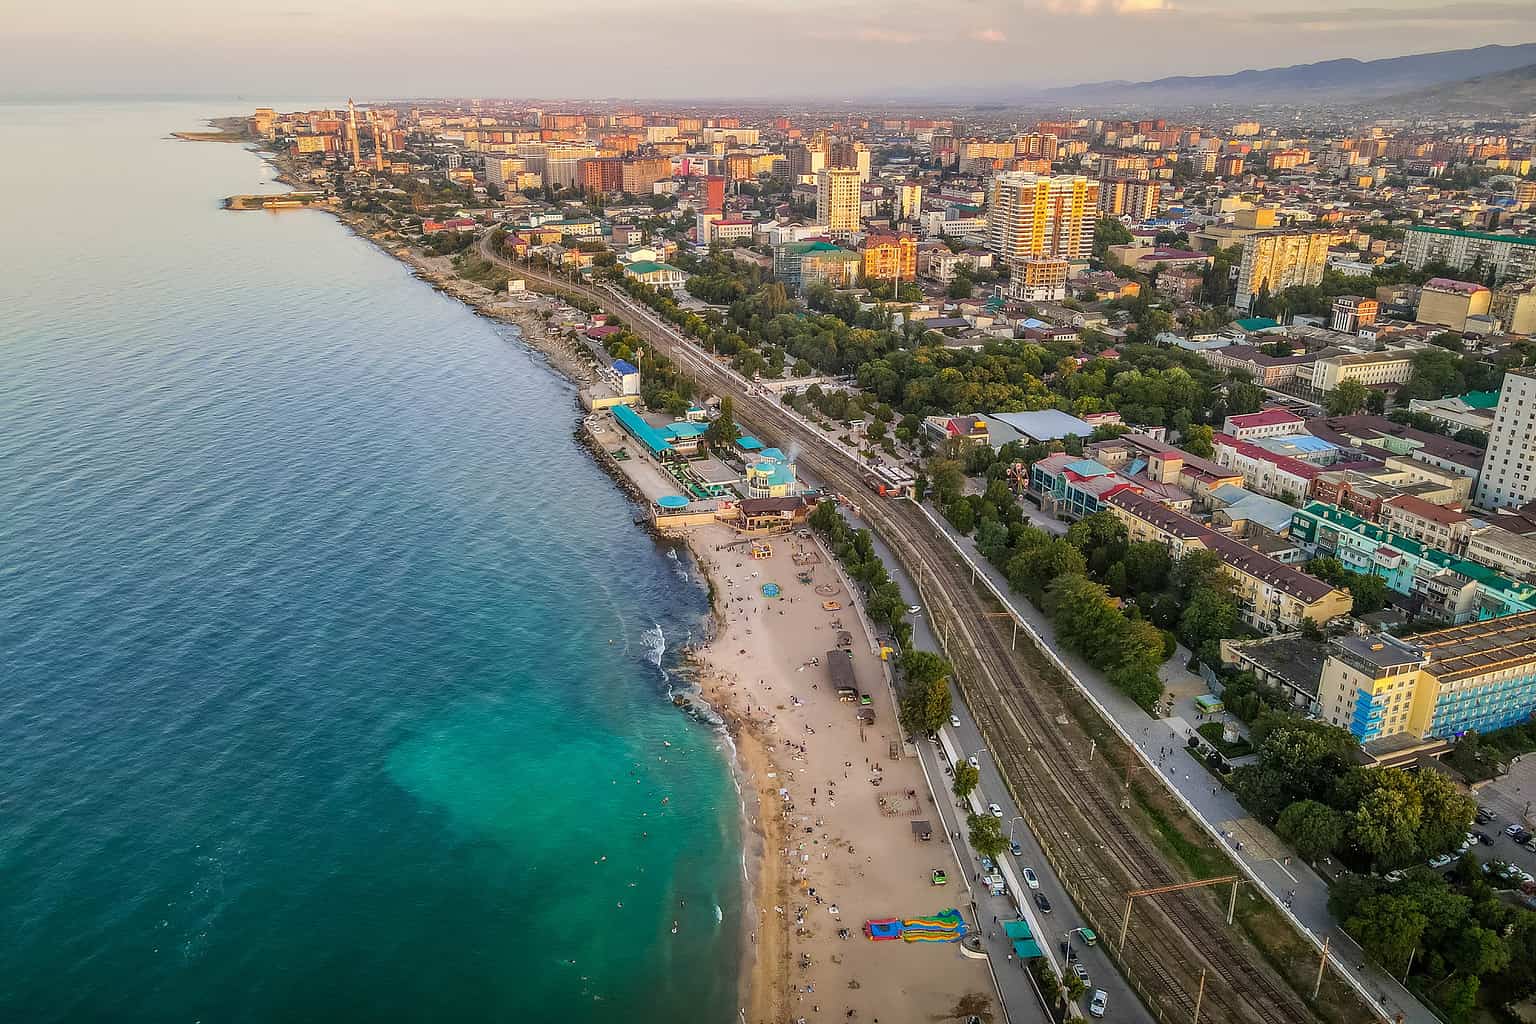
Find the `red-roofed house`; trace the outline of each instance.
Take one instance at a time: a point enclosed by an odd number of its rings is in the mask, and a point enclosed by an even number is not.
[[[1266,496],[1280,498],[1289,495],[1298,500],[1308,496],[1313,481],[1321,470],[1294,457],[1275,454],[1248,441],[1241,440],[1223,433],[1216,433],[1213,438],[1217,464],[1242,474],[1247,489]]]
[[[1279,407],[1268,407],[1254,413],[1229,416],[1224,422],[1221,432],[1237,440],[1250,440],[1256,438],[1305,433],[1305,419]]]

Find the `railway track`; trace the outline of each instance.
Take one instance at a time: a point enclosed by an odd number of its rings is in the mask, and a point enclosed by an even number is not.
[[[1115,784],[1098,771],[1078,769],[1080,753],[1053,723],[1065,710],[1065,703],[1011,648],[1011,641],[949,543],[915,507],[870,496],[861,511],[917,581],[929,610],[942,610],[946,653],[956,667],[964,695],[1015,798],[1087,918],[1104,923],[1103,941],[1117,943],[1125,892],[1183,881],[1165,858],[1134,825]],[[1224,915],[1207,896],[1184,893],[1139,902],[1127,938],[1116,958],[1159,1020],[1181,1021],[1193,1014],[1200,971],[1207,972],[1200,1019],[1211,1022],[1296,1024],[1316,1018],[1301,1000],[1225,922]],[[741,376],[682,340],[648,308],[622,293],[577,284],[504,260],[485,241],[484,254],[553,289],[582,296],[623,313],[631,326],[715,394],[732,394],[738,416],[785,445],[794,440],[800,447],[799,461],[822,483],[849,496],[868,493],[852,455],[797,419],[775,401],[755,393]]]

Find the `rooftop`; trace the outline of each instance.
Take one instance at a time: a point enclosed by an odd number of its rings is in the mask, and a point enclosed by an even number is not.
[[[1308,604],[1323,599],[1338,589],[1294,567],[1280,562],[1234,539],[1219,533],[1190,518],[1140,494],[1123,489],[1107,497],[1106,502],[1123,509],[1164,531],[1184,539],[1197,541],[1220,555],[1226,564],[1252,577],[1259,579]]]
[[[1070,434],[1086,439],[1093,434],[1093,426],[1080,419],[1058,410],[1043,410],[1032,412],[996,413],[993,418],[1002,421],[1035,441],[1048,441],[1061,440]]]
[[[1417,226],[1408,229],[1410,233],[1423,233],[1474,239],[1507,242],[1519,245],[1536,245],[1536,238],[1497,234],[1424,226]]]
[[[1536,612],[1527,612],[1413,636],[1411,640],[1430,655],[1429,671],[1443,683],[1502,669],[1528,666],[1536,662]]]
[[[1271,407],[1249,414],[1242,414],[1229,417],[1229,422],[1235,427],[1242,429],[1249,429],[1280,424],[1294,424],[1299,426],[1305,422],[1302,418],[1286,409]]]

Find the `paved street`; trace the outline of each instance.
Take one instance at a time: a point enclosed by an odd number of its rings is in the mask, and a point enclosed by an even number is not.
[[[982,805],[995,801],[1003,809],[1005,828],[1021,846],[1021,857],[1003,854],[1012,864],[1015,877],[1021,879],[1024,866],[1034,870],[1053,911],[1048,915],[1040,914],[1028,894],[1020,897],[1027,920],[1059,974],[1063,965],[1060,944],[1068,932],[1086,924],[1048,864],[1034,836],[1026,828],[992,760],[985,751],[979,729],[956,692],[955,713],[961,720],[960,728],[948,730],[962,758],[978,752],[982,780],[978,789]],[[1107,991],[1110,1021],[1148,1023],[1153,1020],[1099,947],[1083,947],[1080,942],[1073,945],[1090,976],[1090,987]],[[925,741],[917,746],[934,785],[945,827],[952,834],[957,831],[968,877],[975,886],[975,876],[980,870],[979,856],[968,846],[965,816],[949,793],[950,777],[945,774],[946,759],[939,745]],[[1015,991],[1025,990],[1039,1019],[1045,1019],[1021,962],[1006,959],[1011,950],[998,925],[988,943],[1013,1022],[1037,1018],[1019,1016],[1017,1008],[1024,1005]],[[1010,896],[993,897],[977,885],[973,893],[984,931],[993,931],[992,917],[1005,921],[1020,917]],[[874,545],[910,606],[921,604],[917,590],[888,548],[876,537]],[[922,612],[912,617],[915,645],[926,650],[941,649]],[[855,526],[863,525],[853,514],[848,516]]]
[[[1437,1018],[1393,978],[1362,959],[1359,946],[1340,929],[1327,910],[1327,884],[1315,871],[1290,855],[1276,835],[1248,815],[1229,791],[1214,784],[1203,766],[1188,754],[1185,742],[1197,723],[1178,716],[1156,720],[1105,680],[1100,673],[1056,644],[1054,628],[1044,614],[1023,598],[1012,594],[1002,576],[976,550],[972,540],[957,533],[936,512],[934,517],[978,571],[991,581],[1016,615],[1024,620],[1064,662],[1080,683],[1138,745],[1163,776],[1209,827],[1221,835],[1232,852],[1279,903],[1294,889],[1293,919],[1320,942],[1328,935],[1339,966],[1357,978],[1362,988],[1390,1017],[1415,1024],[1436,1024]],[[1506,853],[1518,849],[1504,837],[1500,837]],[[1172,748],[1166,757],[1159,759],[1160,749]],[[1536,793],[1535,779],[1529,791]]]

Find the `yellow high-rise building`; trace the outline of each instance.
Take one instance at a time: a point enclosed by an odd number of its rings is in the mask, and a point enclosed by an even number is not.
[[[1082,176],[1051,176],[1025,172],[1004,172],[993,177],[988,214],[988,247],[996,257],[1017,269],[1026,260],[1038,257],[1054,257],[1072,260],[1087,260],[1092,256],[1093,230],[1098,207],[1099,183]]]
[[[860,229],[861,177],[857,167],[823,169],[817,172],[817,221],[826,225],[830,236],[835,240],[843,241]]]
[[[1235,308],[1244,311],[1251,310],[1261,291],[1266,290],[1271,296],[1293,286],[1316,285],[1322,281],[1329,249],[1337,237],[1330,232],[1277,231],[1253,235],[1245,239],[1234,299]]]

